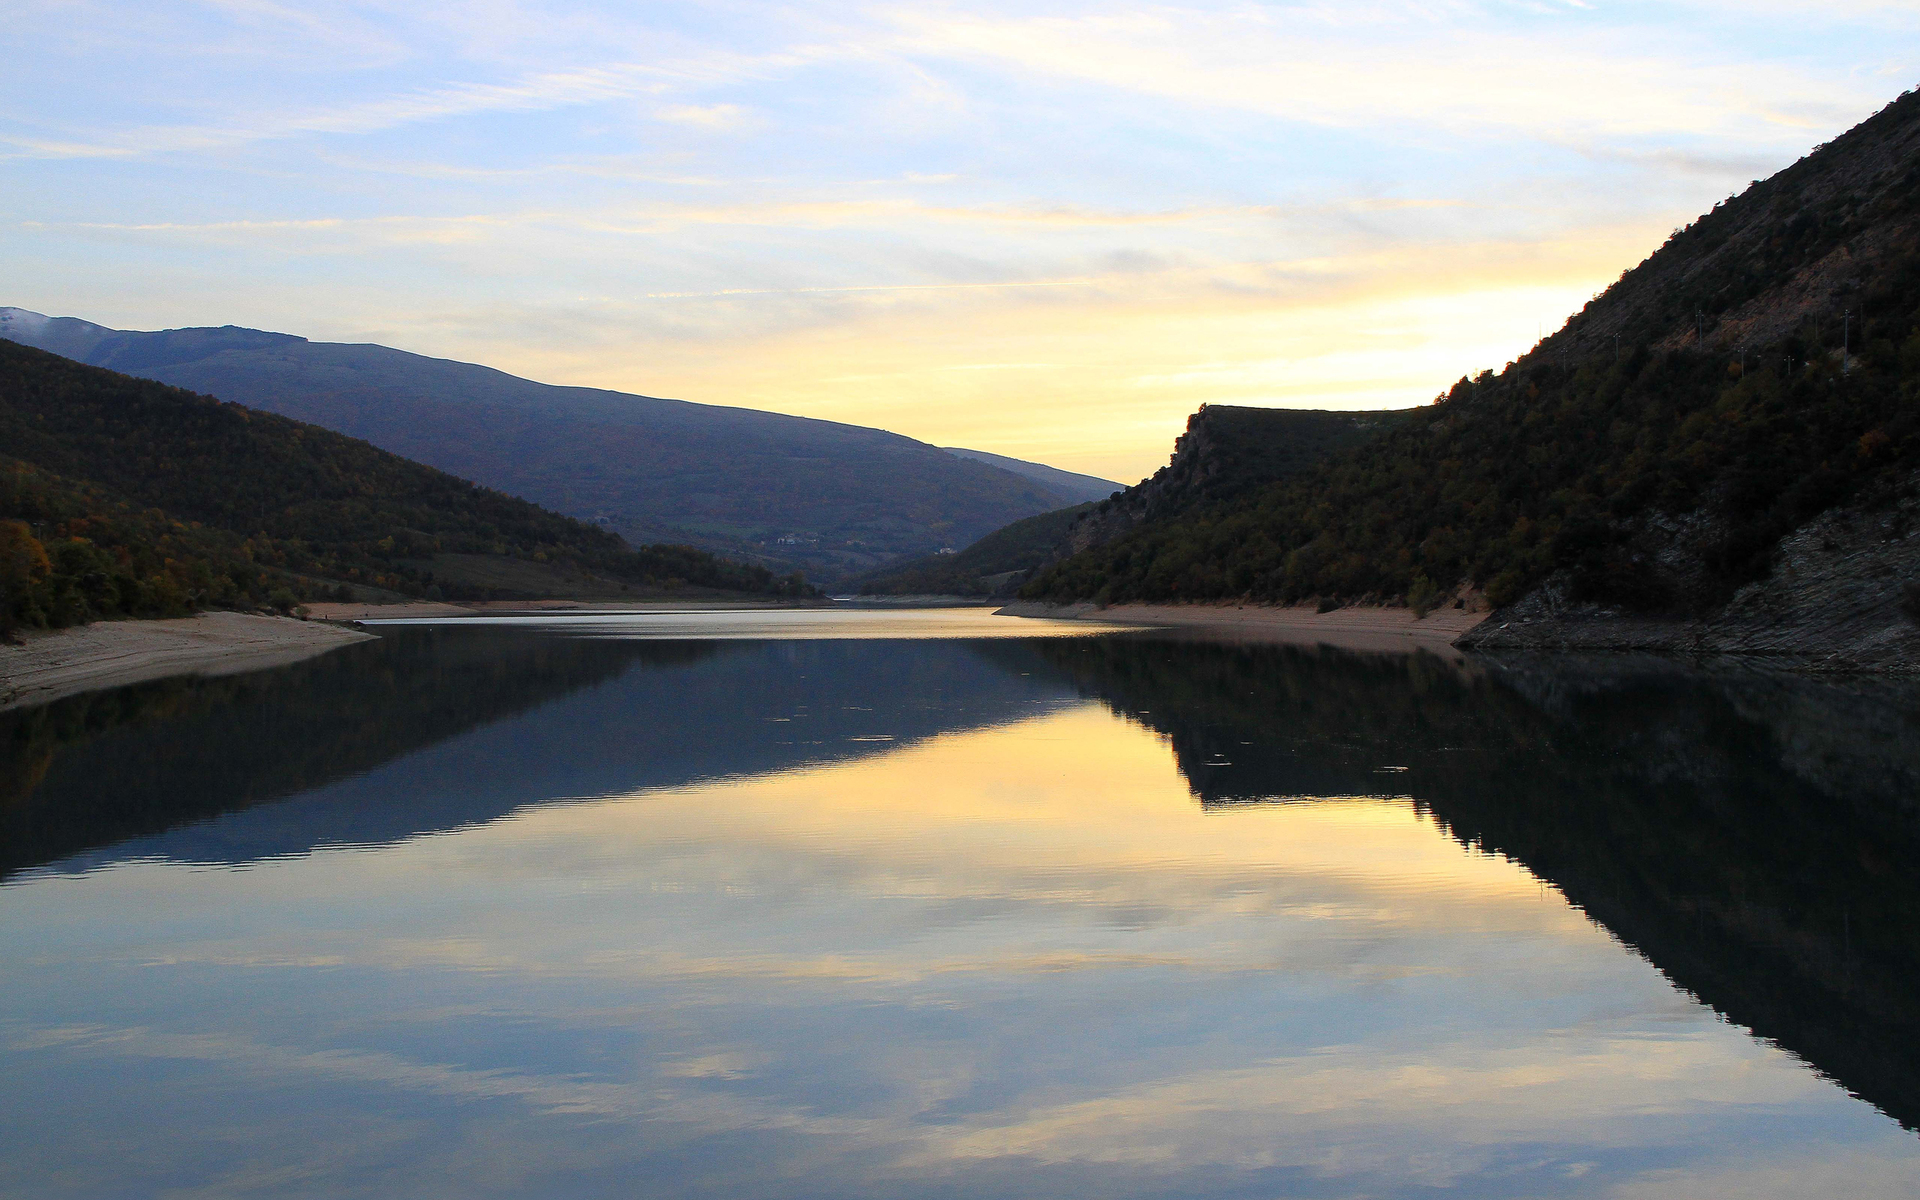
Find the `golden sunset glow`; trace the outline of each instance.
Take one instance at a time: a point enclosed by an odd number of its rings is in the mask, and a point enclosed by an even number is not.
[[[0,137],[11,193],[0,236],[14,306],[126,328],[235,324],[471,360],[537,379],[841,420],[1133,481],[1159,466],[1188,414],[1203,403],[1371,409],[1422,404],[1467,372],[1500,368],[1685,222],[1875,110],[1920,76],[1914,13],[1899,4],[1733,6],[1709,0],[1645,10],[1570,3],[1160,6],[899,4],[731,9],[677,5],[340,6],[323,21],[291,5],[127,9],[89,0],[9,15],[17,46]]]

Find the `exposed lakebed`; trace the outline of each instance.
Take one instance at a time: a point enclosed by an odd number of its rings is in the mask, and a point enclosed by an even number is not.
[[[1467,1196],[1907,1196],[1920,1187],[1920,1022],[1910,984],[1919,965],[1920,707],[1908,683],[1805,678],[1661,662],[1366,654],[951,613],[759,614],[408,624],[316,660],[252,676],[146,683],[0,717],[0,963],[0,1194],[12,1196],[1414,1196],[1445,1188]]]

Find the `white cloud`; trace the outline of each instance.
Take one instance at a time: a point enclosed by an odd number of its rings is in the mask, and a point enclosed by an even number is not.
[[[738,105],[727,104],[704,105],[675,105],[656,110],[653,115],[659,120],[692,125],[715,131],[724,131],[740,128],[748,119],[748,111]]]
[[[943,11],[894,10],[904,50],[934,58],[966,57],[1196,105],[1242,110],[1278,119],[1347,128],[1439,126],[1456,133],[1522,132],[1551,137],[1681,135],[1796,141],[1800,131],[1855,119],[1885,97],[1780,63],[1758,73],[1751,62],[1695,51],[1652,51],[1644,31],[1515,32],[1435,21],[1429,8],[1368,14],[1237,9],[1223,13],[1156,7],[1090,16],[1008,18]]]
[[[0,86],[0,156],[9,162],[3,240],[19,302],[149,327],[225,320],[324,336],[382,331],[414,348],[586,381],[813,413],[851,375],[935,411],[969,362],[1072,362],[1039,342],[1078,346],[1085,380],[1124,360],[1107,396],[1164,385],[1170,414],[1227,398],[1301,399],[1274,381],[1301,378],[1270,346],[1329,334],[1313,313],[1400,275],[1403,292],[1484,305],[1513,347],[1460,342],[1457,322],[1373,315],[1460,356],[1507,358],[1528,342],[1542,296],[1588,293],[1731,189],[1779,168],[1892,97],[1917,62],[1912,6],[1847,0],[1837,6],[1709,0],[1657,9],[1526,0],[1306,4],[906,3],[864,7],[366,0],[314,7],[288,0],[26,1],[8,23],[19,50]],[[1424,398],[1474,363],[1391,367],[1378,341],[1352,337],[1316,358],[1351,379],[1317,378],[1310,397]],[[1133,462],[1159,460],[1178,420],[1128,412]],[[869,400],[836,399],[835,418],[919,427],[873,385]],[[1500,294],[1463,255],[1476,247],[1506,265],[1514,291]],[[993,419],[1070,426],[1031,396]],[[680,369],[723,348],[734,375]],[[1099,316],[1124,312],[1103,344],[1093,335]],[[905,362],[892,341],[939,349]],[[1016,450],[1020,432],[971,432]],[[644,365],[618,358],[624,345],[648,346]]]

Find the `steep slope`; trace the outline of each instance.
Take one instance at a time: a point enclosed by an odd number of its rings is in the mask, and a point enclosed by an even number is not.
[[[855,581],[862,594],[954,594],[970,596],[1012,595],[1036,572],[1071,555],[1120,538],[1141,525],[1231,501],[1281,479],[1290,478],[1390,428],[1410,415],[1404,412],[1340,412],[1209,406],[1191,418],[1169,464],[1135,487],[1102,493],[1097,500],[1013,523],[955,554],[943,553],[883,568]]]
[[[1350,412],[1259,408],[1211,405],[1192,416],[1168,464],[1146,480],[1100,502],[1073,525],[1055,558],[1105,545],[1143,525],[1169,521],[1183,515],[1227,505],[1272,484],[1302,475],[1337,455],[1398,426],[1414,414],[1409,411]]]
[[[1062,562],[1022,593],[1030,598],[1301,600],[1315,595],[1431,604],[1476,587],[1497,607],[1525,602],[1474,631],[1476,644],[1681,646],[1823,657],[1832,666],[1897,666],[1916,662],[1913,528],[1920,485],[1920,97],[1910,93],[1864,124],[1696,221],[1502,374],[1465,380],[1399,429],[1347,452],[1297,479],[1204,511],[1144,523],[1135,533]]]
[[[966,543],[1014,520],[1079,501],[1080,495],[895,434],[845,424],[600,390],[540,384],[485,367],[416,355],[380,346],[318,343],[294,336],[231,327],[134,332],[0,308],[0,337],[317,424],[570,515],[607,525],[634,541],[676,541],[824,576],[870,568],[888,559]]]
[[[0,340],[0,624],[68,624],[104,615],[160,615],[209,606],[253,608],[337,593],[468,596],[486,593],[464,580],[475,564],[512,563],[541,594],[619,594],[700,588],[773,594],[805,593],[805,585],[682,546],[630,550],[613,534],[442,473],[329,431]]]

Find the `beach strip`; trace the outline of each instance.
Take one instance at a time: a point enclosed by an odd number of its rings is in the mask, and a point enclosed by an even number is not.
[[[39,704],[77,693],[177,675],[225,675],[287,664],[370,638],[370,634],[341,626],[282,617],[211,611],[181,619],[105,621],[58,631],[26,633],[22,646],[0,645],[0,711]]]

